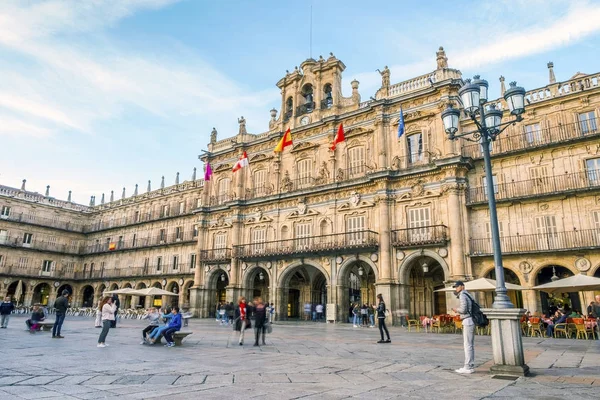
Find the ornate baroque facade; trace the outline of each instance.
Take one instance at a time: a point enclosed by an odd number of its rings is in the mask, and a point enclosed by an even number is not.
[[[105,289],[157,286],[180,293],[175,300],[132,298],[125,306],[158,304],[158,300],[188,304],[199,317],[211,316],[218,301],[235,301],[238,295],[260,295],[276,306],[278,319],[301,317],[304,303],[328,304],[328,312],[345,321],[351,301],[375,303],[375,293],[383,293],[396,323],[401,316],[442,313],[453,306],[454,296],[437,291],[455,280],[494,276],[484,171],[480,144],[448,141],[439,116],[449,102],[458,102],[457,91],[463,82],[461,72],[448,67],[446,54],[440,47],[435,71],[392,86],[388,67],[381,70],[382,84],[373,99],[361,103],[358,81],[351,81],[352,96],[342,97],[342,73],[346,66],[334,57],[307,60],[277,83],[281,91],[281,112],[272,109],[268,132],[249,134],[242,116],[238,135],[220,141],[214,128],[207,151],[199,158],[214,169],[210,181],[196,179],[160,189],[117,199],[84,206],[27,191],[0,186],[0,296],[22,291],[21,303],[52,303],[64,286],[72,290],[74,306],[92,306]],[[549,85],[527,92],[527,111],[523,123],[512,126],[492,144],[494,176],[507,281],[529,288],[557,277],[580,272],[600,276],[600,131],[597,118],[600,112],[600,74],[577,74],[565,82],[556,81],[551,63]],[[547,307],[548,298],[534,290],[510,294],[517,305],[537,311]],[[272,152],[282,135],[290,127],[294,143],[281,154]],[[341,122],[347,139],[333,151],[329,148]],[[243,151],[248,153],[249,166],[234,173],[231,169]],[[569,294],[573,307],[585,308],[586,294]],[[404,114],[405,134],[397,138],[400,110]],[[507,109],[503,99],[492,101],[501,109]],[[471,130],[470,122],[464,118],[462,129]],[[491,295],[479,300],[491,303]]]

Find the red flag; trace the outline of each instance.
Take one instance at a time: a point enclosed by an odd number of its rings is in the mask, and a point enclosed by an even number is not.
[[[249,163],[246,151],[244,151],[242,155],[239,160],[238,160],[234,166],[232,171],[235,172],[244,167],[246,167],[250,164]]]
[[[343,124],[341,123],[338,130],[333,142],[332,146],[330,148],[333,152],[335,149],[337,144],[345,141],[345,136],[344,131]]]

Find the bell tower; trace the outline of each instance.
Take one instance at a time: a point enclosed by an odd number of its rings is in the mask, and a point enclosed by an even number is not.
[[[328,59],[324,59],[321,55],[318,61],[310,58],[301,63],[299,68],[295,67],[293,72],[286,71],[286,75],[276,83],[281,91],[282,98],[281,115],[282,131],[311,123],[317,121],[324,115],[328,115],[340,107],[342,98],[341,85],[342,73],[346,66],[331,53]]]

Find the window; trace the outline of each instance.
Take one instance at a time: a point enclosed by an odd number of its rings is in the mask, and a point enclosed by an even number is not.
[[[164,244],[164,243],[166,239],[166,230],[164,229],[160,229],[159,234],[159,244]]]
[[[135,211],[134,216],[134,220],[133,222],[135,223],[140,222],[140,211]]]
[[[348,235],[348,240],[350,245],[354,245],[364,243],[365,239],[365,216],[361,215],[362,216],[352,216],[347,218],[346,225],[346,231]]]
[[[181,241],[183,238],[183,231],[182,227],[176,227],[175,230],[175,236],[177,241]]]
[[[550,182],[548,177],[547,168],[546,166],[536,167],[530,168],[529,173],[530,179],[532,180],[533,188],[537,191],[542,192],[550,187]]]
[[[226,233],[219,233],[214,236],[214,242],[213,246],[214,252],[215,257],[225,257],[226,253]]]
[[[311,223],[299,223],[295,225],[295,239],[296,249],[299,250],[308,249],[310,244],[310,239],[312,235],[311,228]]]
[[[26,245],[31,245],[33,235],[29,233],[24,233],[23,240],[23,244]]]
[[[8,231],[6,230],[0,229],[0,244],[6,244],[8,241]]]
[[[57,241],[57,237],[55,236],[50,236],[48,240],[49,245],[52,246],[56,246]]]
[[[431,239],[431,232],[430,227],[431,223],[430,214],[430,208],[426,207],[420,208],[409,209],[408,212],[409,242],[421,242],[426,241]]]
[[[494,193],[497,194],[498,194],[498,186],[497,177],[496,175],[492,175],[493,184],[494,188]],[[484,175],[482,178],[482,184],[484,192],[484,194],[487,198],[488,193],[487,186],[486,178]]]
[[[594,229],[599,230],[600,230],[600,211],[595,211],[591,214],[593,214],[593,219]]]
[[[156,269],[157,271],[161,271],[162,269],[162,257],[160,256],[158,257],[157,258],[157,264]]]
[[[554,215],[535,217],[535,223],[536,231],[538,238],[538,245],[539,249],[546,250],[550,250],[555,248],[558,240],[558,237],[556,224],[556,220]]]
[[[499,232],[499,236],[502,237],[504,237],[504,222],[502,221],[498,221]],[[492,237],[491,232],[490,222],[486,222],[485,227],[486,225],[486,230],[487,238],[491,238]]]
[[[193,236],[195,239],[198,235],[199,231],[199,227],[196,223],[194,226],[193,224]]]
[[[526,141],[530,144],[543,142],[542,136],[542,134],[539,123],[533,123],[535,124],[530,124],[525,126],[525,133]]]
[[[362,176],[365,172],[365,146],[357,146],[349,149],[348,152],[348,168],[349,166],[348,176],[351,177]]]
[[[179,257],[178,255],[174,255],[173,258],[173,262],[172,266],[173,270],[178,270],[179,268]]]
[[[132,241],[132,247],[135,247],[136,245],[137,238],[137,234],[133,234]]]
[[[169,206],[167,205],[163,205],[161,208],[160,216],[161,218],[170,216],[169,215]]]
[[[184,203],[183,201],[179,203],[179,215],[184,214],[185,212],[185,201]]]
[[[191,254],[190,255],[190,269],[195,269],[196,265],[196,255],[197,254],[193,253]]]
[[[35,211],[31,211],[30,213],[26,215],[26,220],[28,220],[30,222],[34,222],[36,219],[36,213]]]
[[[421,133],[416,133],[418,134],[413,134],[407,137],[408,151],[409,159],[409,163],[415,163],[423,160],[424,156],[423,151],[423,142]]]
[[[26,257],[20,257],[18,263],[18,267],[21,268],[26,268],[28,265],[28,258]]]
[[[149,265],[150,260],[149,258],[145,258],[144,261],[144,273],[148,273],[147,272]]]
[[[0,213],[0,217],[4,218],[5,219],[9,217],[11,208],[8,206],[2,206]]]
[[[230,186],[230,179],[228,178],[224,178],[219,181],[218,190],[218,204],[221,204],[229,200]]]
[[[267,171],[264,169],[260,169],[262,170],[255,171],[253,176],[254,184],[254,197],[262,196],[267,194],[266,191],[266,183]]]
[[[579,124],[581,131],[583,135],[597,131],[597,120],[596,122],[594,111],[579,114]]]
[[[4,266],[3,265],[4,257],[5,256],[0,254],[0,267]]]
[[[590,159],[586,160],[586,167],[587,175],[591,185],[600,185],[600,158]]]
[[[266,240],[266,229],[262,228],[264,229],[254,229],[252,232],[252,252],[256,254],[257,253],[263,253],[265,249],[265,245],[264,243]]]
[[[297,180],[298,188],[302,188],[310,185],[311,181],[311,175],[312,171],[311,164],[311,159],[304,159],[297,162]]]
[[[198,208],[202,207],[202,198],[197,198],[196,201],[196,208]]]

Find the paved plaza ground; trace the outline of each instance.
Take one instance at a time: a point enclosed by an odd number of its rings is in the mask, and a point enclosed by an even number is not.
[[[238,346],[237,339],[231,329],[217,325],[214,320],[192,320],[187,330],[193,331],[182,347],[140,346],[142,321],[126,320],[110,332],[107,341],[109,348],[96,348],[99,329],[93,328],[93,320],[83,317],[67,317],[63,331],[64,339],[51,339],[49,331],[32,335],[24,331],[24,317],[18,316],[11,319],[8,329],[0,330],[2,365],[0,372],[0,399],[145,399],[165,397],[172,399],[338,399],[353,398],[376,399],[407,398],[481,399],[485,398],[598,399],[600,392],[600,341],[563,339],[524,338],[527,363],[532,369],[532,376],[512,381],[493,378],[488,371],[491,361],[490,336],[476,336],[476,358],[478,367],[475,374],[463,376],[453,372],[463,361],[462,336],[458,334],[440,334],[407,332],[405,328],[392,327],[392,344],[376,344],[379,330],[371,328],[353,328],[350,324],[298,323],[278,323],[267,339],[267,346],[253,347],[249,336],[244,346]]]

